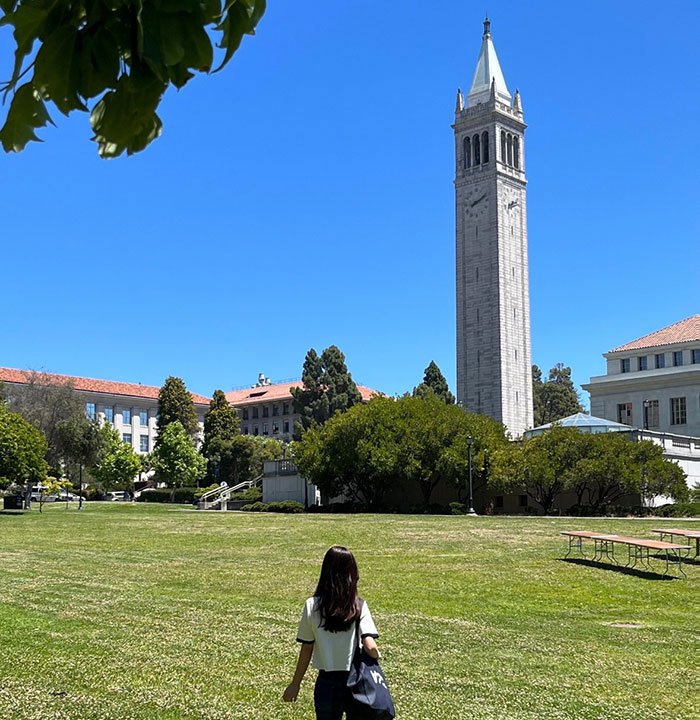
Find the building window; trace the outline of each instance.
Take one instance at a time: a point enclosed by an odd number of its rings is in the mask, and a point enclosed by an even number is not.
[[[481,140],[482,163],[486,163],[489,162],[489,135],[487,130],[482,133]]]
[[[143,426],[147,426],[148,424],[148,412],[146,411],[140,411],[139,414],[140,425]]]
[[[267,436],[269,435],[268,428],[268,423],[263,423],[262,428],[262,432],[263,436]]]
[[[279,412],[279,408],[277,404],[273,404],[272,409],[272,415],[274,416],[278,416]]]
[[[623,403],[617,405],[617,422],[628,425],[632,425],[632,403]]]
[[[513,148],[512,135],[508,133],[507,138],[507,163],[509,166],[513,166]]]
[[[507,162],[506,149],[506,135],[505,131],[501,131],[501,162],[505,164]]]
[[[114,408],[111,406],[106,406],[104,409],[104,415],[107,422],[113,423],[114,413]]]
[[[96,416],[96,410],[95,403],[86,403],[86,413],[88,418],[92,420],[94,420]]]
[[[259,434],[258,426],[259,425],[255,424],[253,426],[253,434],[254,436],[258,436]]]
[[[683,364],[683,352],[681,351],[677,351],[673,352],[673,365],[676,366],[682,366]]]
[[[513,162],[515,169],[519,169],[520,165],[520,160],[519,139],[516,135],[513,138]]]
[[[471,141],[469,137],[465,137],[463,143],[463,165],[464,169],[469,169],[471,166]]]
[[[695,364],[700,364],[700,349],[693,349],[691,352],[692,359],[692,363]]]
[[[285,402],[284,404],[283,402],[283,411],[282,411],[284,415],[289,414],[289,403]]]
[[[130,433],[123,433],[122,436],[123,443],[126,444],[131,445],[132,441],[132,434]]]
[[[686,397],[681,397],[679,398],[671,398],[670,402],[671,416],[671,425],[681,425],[686,424],[687,420],[686,411]]]
[[[288,420],[284,420],[283,423],[283,433],[288,434],[289,432],[289,422]]]
[[[620,361],[621,371],[621,373],[629,373],[630,371],[630,360],[629,358],[625,358]]]
[[[263,418],[267,418],[269,415],[269,407],[267,406],[263,406],[262,411],[262,416]]]
[[[149,436],[147,435],[140,435],[140,451],[144,453],[150,452],[149,451]]]
[[[248,435],[249,433],[249,429],[247,425],[242,427],[242,434],[244,435]]]
[[[480,138],[478,134],[475,134],[472,139],[473,151],[473,162],[474,166],[479,165],[481,161],[480,142]]]
[[[273,435],[275,435],[279,434],[279,421],[274,421],[272,425]]]
[[[122,412],[122,423],[125,424],[130,425],[131,423],[131,410],[129,409],[123,409]]]
[[[249,418],[249,412],[248,408],[244,408],[242,411],[242,417],[244,420],[248,420]]]
[[[643,403],[643,407],[645,414],[646,429],[659,427],[659,400],[648,400]]]
[[[647,356],[640,356],[638,359],[638,369],[639,371],[643,371],[647,370]]]
[[[259,417],[258,412],[258,408],[256,407],[255,406],[252,410],[252,417],[253,419],[257,419]]]
[[[661,354],[656,354],[655,357],[655,366],[658,370],[665,367],[665,356],[662,352]]]

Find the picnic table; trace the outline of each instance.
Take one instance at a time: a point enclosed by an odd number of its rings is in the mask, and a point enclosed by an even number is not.
[[[700,529],[687,529],[668,528],[664,529],[655,529],[651,531],[654,533],[658,533],[660,536],[660,540],[664,540],[665,535],[672,537],[677,536],[683,537],[689,540],[695,539],[696,548],[695,557],[700,556]]]
[[[582,546],[583,539],[591,539],[594,543],[594,551],[593,560],[602,560],[604,555],[615,564],[619,564],[614,554],[615,543],[626,546],[628,550],[628,561],[624,567],[629,568],[635,568],[638,563],[648,569],[653,570],[651,563],[651,551],[662,554],[665,561],[665,576],[669,573],[670,565],[675,564],[682,575],[687,577],[682,565],[682,551],[691,549],[689,545],[681,545],[658,540],[651,540],[585,531],[561,531],[561,534],[568,537],[569,547],[565,558],[569,556],[573,548],[577,548],[585,558]]]

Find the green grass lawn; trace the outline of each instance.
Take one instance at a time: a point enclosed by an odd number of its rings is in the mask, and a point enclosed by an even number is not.
[[[56,505],[24,514],[0,514],[0,719],[85,720],[313,718],[313,674],[307,675],[297,704],[285,705],[279,697],[292,675],[297,653],[296,628],[304,599],[313,592],[324,551],[334,543],[350,545],[359,561],[361,594],[369,603],[378,626],[384,666],[401,719],[696,720],[698,705],[700,564],[686,565],[688,580],[672,580],[561,561],[566,546],[559,529],[591,529],[650,538],[651,527],[678,525],[679,520],[532,519],[356,515],[352,516],[198,513],[179,506],[88,504],[82,512]]]

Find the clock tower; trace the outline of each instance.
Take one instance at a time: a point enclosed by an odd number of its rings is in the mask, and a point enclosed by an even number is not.
[[[482,43],[470,91],[465,98],[458,89],[453,129],[455,137],[457,380],[457,398],[463,408],[487,415],[503,423],[514,438],[533,425],[526,204],[523,113],[519,91],[512,97],[507,88],[494,47],[488,17],[484,22]]]

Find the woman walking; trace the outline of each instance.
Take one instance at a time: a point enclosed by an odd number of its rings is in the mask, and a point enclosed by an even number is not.
[[[354,555],[345,547],[333,546],[324,555],[320,577],[314,596],[306,599],[296,639],[301,645],[297,666],[292,681],[284,691],[283,700],[292,702],[297,699],[301,683],[310,662],[313,657],[313,667],[319,671],[314,690],[314,701],[317,720],[342,720],[344,712],[347,720],[354,720],[357,716],[353,713],[351,693],[346,685],[355,647],[359,644],[355,631],[358,626],[365,652],[375,660],[379,655],[376,641],[378,634],[367,604],[358,597],[357,590],[359,575]]]

